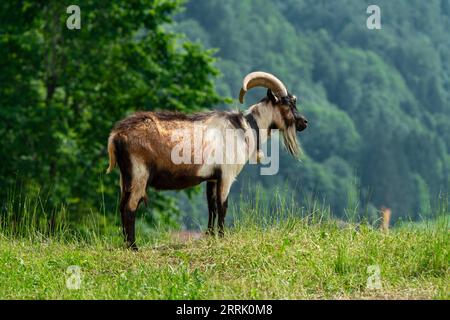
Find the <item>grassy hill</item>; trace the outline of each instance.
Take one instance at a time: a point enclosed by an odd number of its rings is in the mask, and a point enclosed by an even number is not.
[[[56,235],[49,237],[36,232],[27,236],[15,237],[4,234],[0,236],[0,299],[6,299],[320,299],[324,298],[343,299],[387,298],[392,299],[450,299],[450,274],[449,261],[450,245],[448,218],[442,218],[439,222],[420,226],[404,225],[385,233],[366,224],[350,224],[327,220],[290,217],[282,220],[264,218],[249,211],[235,221],[224,239],[205,238],[184,241],[174,238],[168,231],[152,232],[150,237],[141,231],[139,238],[140,252],[130,252],[122,247],[118,228],[110,235],[83,237]],[[378,268],[381,288],[368,288],[368,282],[377,284],[374,274]],[[70,265],[80,267],[80,282],[68,269]],[[67,289],[66,282],[79,284],[79,289]]]

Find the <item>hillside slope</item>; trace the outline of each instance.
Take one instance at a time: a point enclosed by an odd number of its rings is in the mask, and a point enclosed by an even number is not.
[[[438,195],[448,193],[450,182],[450,36],[450,6],[447,0],[419,1],[376,1],[381,8],[382,30],[369,30],[366,26],[368,1],[352,0],[338,1],[286,0],[212,1],[188,1],[186,10],[177,17],[177,31],[187,34],[188,39],[199,42],[210,48],[217,48],[218,66],[224,76],[216,81],[220,93],[236,98],[244,75],[255,70],[264,70],[277,74],[300,99],[299,108],[308,117],[310,126],[300,137],[306,154],[300,164],[283,153],[278,176],[260,177],[256,168],[248,168],[233,189],[235,195],[239,194],[246,181],[261,183],[268,190],[286,183],[299,199],[311,196],[328,201],[336,215],[344,216],[344,209],[349,205],[349,197],[357,198],[360,210],[368,209],[375,218],[377,208],[384,206],[392,208],[395,220],[405,216],[414,218],[425,217],[433,211]],[[249,104],[264,96],[264,89],[252,93],[245,103]],[[230,108],[239,107],[236,101]]]

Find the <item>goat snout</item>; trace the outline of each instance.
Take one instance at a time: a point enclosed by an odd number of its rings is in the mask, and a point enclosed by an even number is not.
[[[308,125],[308,120],[303,116],[301,115],[296,118],[296,128],[298,132],[302,131],[306,129]]]

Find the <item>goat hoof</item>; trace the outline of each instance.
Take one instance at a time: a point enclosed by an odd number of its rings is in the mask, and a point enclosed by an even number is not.
[[[129,249],[136,252],[138,251],[138,248],[136,244],[134,243],[132,244],[128,244],[128,249]]]

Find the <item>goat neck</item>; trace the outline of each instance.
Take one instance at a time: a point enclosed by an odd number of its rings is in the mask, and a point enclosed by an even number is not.
[[[260,130],[270,130],[273,125],[274,121],[274,115],[273,108],[270,101],[262,101],[250,107],[246,112],[246,114],[252,114]],[[264,144],[267,140],[269,135],[261,135],[261,144]]]

